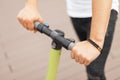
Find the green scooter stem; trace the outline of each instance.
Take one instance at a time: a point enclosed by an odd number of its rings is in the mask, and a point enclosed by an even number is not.
[[[61,52],[61,48],[60,50],[52,49],[51,48],[50,54],[48,66],[48,70],[46,80],[56,80],[56,76],[58,68],[60,58]]]

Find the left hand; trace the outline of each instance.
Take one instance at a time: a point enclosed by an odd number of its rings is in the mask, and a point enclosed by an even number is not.
[[[91,44],[87,41],[81,41],[83,42],[78,42],[73,48],[71,51],[71,58],[74,59],[75,59],[75,61],[81,64],[84,64],[86,67],[88,65],[100,55],[100,52]]]

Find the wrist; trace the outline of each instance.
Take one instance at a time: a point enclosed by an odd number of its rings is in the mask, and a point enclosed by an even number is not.
[[[102,51],[102,49],[101,45],[100,45],[91,39],[90,38],[86,40],[92,45],[100,52]]]
[[[90,39],[100,46],[102,48],[103,48],[104,40],[104,38],[96,37],[92,37],[91,35]]]
[[[27,0],[25,4],[25,6],[28,6],[32,8],[37,9],[38,7],[37,6],[37,2],[38,4],[37,0]]]

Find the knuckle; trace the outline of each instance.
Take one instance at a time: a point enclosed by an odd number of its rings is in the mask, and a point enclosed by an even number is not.
[[[75,60],[76,62],[80,62],[76,59]]]
[[[71,58],[74,59],[74,55],[71,51]]]
[[[80,60],[79,63],[80,64],[82,64]]]
[[[89,62],[91,61],[91,58],[89,58],[85,59]]]
[[[90,63],[89,61],[86,65],[86,66],[90,65]]]

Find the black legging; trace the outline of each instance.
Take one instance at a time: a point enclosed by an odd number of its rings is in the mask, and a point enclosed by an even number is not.
[[[110,50],[113,38],[114,30],[115,30],[115,26],[117,18],[117,13],[118,15],[117,11],[113,10],[111,10],[111,14],[108,27],[107,32],[105,38],[104,46],[102,51],[99,57],[95,60],[88,66],[86,68],[87,73],[88,77],[88,80],[106,80],[105,74],[104,72],[106,60]],[[71,17],[71,20],[77,35],[78,35],[78,36],[81,42],[82,41],[83,41],[89,38],[90,32],[91,21],[91,17],[87,18],[75,18]]]

